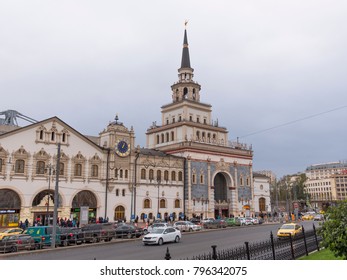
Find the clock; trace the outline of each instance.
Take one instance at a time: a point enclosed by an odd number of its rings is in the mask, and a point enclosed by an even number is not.
[[[117,144],[116,142],[115,150],[116,154],[122,157],[129,155],[130,151],[130,145],[124,140],[118,140]]]

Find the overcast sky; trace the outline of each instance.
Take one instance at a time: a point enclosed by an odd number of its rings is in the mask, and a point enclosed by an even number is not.
[[[185,20],[189,20],[187,29],[191,63],[195,74],[195,80],[202,86],[201,101],[212,105],[212,117],[229,130],[229,140],[235,140],[238,136],[240,142],[252,144],[254,152],[254,170],[273,170],[278,177],[304,171],[310,164],[346,160],[347,75],[347,1],[319,0],[264,1],[260,0],[248,1],[231,0],[219,1],[158,0],[120,1],[111,0],[95,1],[52,1],[0,0],[0,111],[12,109],[37,120],[57,116],[83,134],[98,135],[118,113],[120,119],[127,127],[134,126],[137,145],[146,146],[145,132],[154,121],[161,122],[161,106],[171,102],[171,85],[178,80],[177,70],[180,66]],[[20,125],[29,124],[19,120]]]

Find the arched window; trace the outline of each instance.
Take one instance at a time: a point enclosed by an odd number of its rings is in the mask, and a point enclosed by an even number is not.
[[[158,145],[160,142],[160,136],[158,135],[156,136],[157,142]]]
[[[91,170],[91,177],[98,177],[98,165],[92,165]]]
[[[123,169],[120,169],[119,177],[122,178],[123,178]]]
[[[167,131],[166,136],[166,142],[169,142],[169,133]]]
[[[122,196],[125,196],[125,189],[122,189]]]
[[[154,171],[155,170],[151,169],[149,171],[149,178],[150,180],[154,180]]]
[[[53,130],[51,133],[51,141],[55,141],[55,133]]]
[[[196,134],[196,139],[199,140],[200,138],[200,131],[197,131]]]
[[[164,180],[167,181],[169,180],[169,173],[166,169],[164,172]]]
[[[72,205],[73,208],[79,208],[79,207],[88,205],[91,208],[97,208],[97,201],[96,197],[93,192],[84,190],[86,191],[81,191],[73,198]]]
[[[36,174],[41,175],[43,175],[45,172],[45,162],[43,161],[38,161],[36,165]]]
[[[150,200],[149,199],[145,199],[144,202],[144,208],[150,208]]]
[[[125,208],[122,206],[117,206],[115,210],[114,219],[115,221],[120,220],[124,220],[125,216]]]
[[[171,135],[171,141],[174,141],[174,132],[172,130]]]
[[[204,182],[204,177],[201,173],[200,178],[200,184],[203,184]]]
[[[60,162],[59,165],[59,175],[64,175],[64,170],[65,166],[64,163]]]
[[[171,173],[171,179],[172,181],[176,181],[176,173],[177,172],[173,171]]]
[[[141,169],[141,179],[144,180],[146,179],[146,169]]]
[[[185,87],[183,90],[183,96],[184,94],[183,98],[186,98],[186,96],[188,93],[188,88]]]
[[[179,171],[178,174],[178,181],[181,181],[179,182],[183,181],[183,175],[182,171]]]
[[[166,208],[166,200],[165,199],[161,199],[160,202],[160,208]]]
[[[243,177],[241,175],[240,180],[240,185],[242,186],[244,182],[243,181]]]
[[[174,203],[174,207],[176,208],[180,208],[180,200],[178,199],[176,199]]]
[[[126,170],[128,169],[124,170],[124,176],[126,180],[128,177],[128,170]]]
[[[161,143],[164,143],[164,134],[162,132],[161,137]]]
[[[74,175],[75,176],[79,177],[82,176],[82,164],[75,164]]]
[[[42,140],[43,140],[44,131],[42,130],[40,130],[39,139]]]
[[[18,160],[16,160],[15,165],[15,173],[24,173],[25,167],[25,161],[20,159]]]
[[[66,135],[65,131],[62,135],[62,142],[65,143],[66,141]]]
[[[119,189],[116,189],[116,196],[119,196]]]
[[[157,180],[161,180],[161,170],[157,170]]]

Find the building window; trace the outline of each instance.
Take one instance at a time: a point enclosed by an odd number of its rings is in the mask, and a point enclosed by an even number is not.
[[[200,184],[203,184],[204,182],[204,176],[202,175],[200,175]]]
[[[146,169],[141,169],[141,179],[144,180],[146,179]]]
[[[171,173],[171,179],[172,181],[176,181],[176,173],[177,172],[173,171]]]
[[[78,177],[82,176],[82,165],[80,164],[75,164],[74,175],[74,176],[78,176]]]
[[[200,138],[200,131],[197,131],[196,134],[196,139],[199,140]]]
[[[39,137],[40,140],[43,140],[44,131],[42,130],[40,130]]]
[[[189,117],[190,122],[191,121],[193,120],[193,116],[191,114]]]
[[[119,189],[116,189],[116,196],[119,196]]]
[[[179,119],[178,119],[180,123],[182,121],[182,117],[183,116],[179,115]]]
[[[123,178],[123,169],[120,169],[119,177],[122,178]]]
[[[199,122],[200,124],[200,118],[198,116],[196,120],[198,124]]]
[[[55,141],[55,132],[53,132],[55,131],[51,132],[51,141]]]
[[[196,174],[192,174],[192,183],[195,184],[196,184]]]
[[[2,171],[3,160],[1,157],[0,160],[0,174]]]
[[[167,181],[169,180],[169,173],[166,169],[164,172],[164,180]]]
[[[166,136],[166,142],[169,142],[169,133],[167,131]]]
[[[122,195],[124,198],[125,194],[125,189],[122,189]]]
[[[171,135],[171,141],[174,141],[174,132],[172,130]]]
[[[124,173],[125,180],[126,179],[128,178],[128,170],[125,170]]]
[[[259,211],[265,211],[266,210],[265,203],[265,198],[259,198]]]
[[[160,208],[166,208],[166,200],[165,199],[161,199],[160,202]]]
[[[162,132],[161,137],[161,143],[164,143],[164,134]]]
[[[64,170],[65,166],[63,162],[62,164],[60,161],[59,166],[59,175],[64,175]]]
[[[174,203],[174,207],[176,208],[180,208],[180,200],[178,199],[176,199]]]
[[[116,180],[117,178],[118,180],[118,169],[116,167],[114,175]]]
[[[161,180],[161,170],[157,170],[157,180]]]
[[[65,143],[66,141],[66,133],[63,133],[62,136],[62,142]]]
[[[175,123],[175,117],[173,117],[172,122],[173,123]]]
[[[144,208],[148,208],[146,209],[150,208],[150,200],[149,199],[145,199],[144,202]]]
[[[182,171],[179,171],[178,174],[178,181],[183,181],[183,175]]]
[[[38,161],[36,167],[36,174],[39,175],[43,175],[45,172],[45,162],[43,161]]]
[[[155,170],[151,169],[149,171],[149,178],[150,180],[154,180],[154,171]]]
[[[240,185],[243,185],[243,177],[241,175],[240,180]]]
[[[161,143],[160,142],[160,136],[159,135],[155,136],[157,137],[157,144]]]
[[[98,165],[92,165],[91,170],[91,176],[94,177],[98,177]]]
[[[15,173],[24,173],[25,165],[25,161],[23,160],[16,160],[15,165]]]

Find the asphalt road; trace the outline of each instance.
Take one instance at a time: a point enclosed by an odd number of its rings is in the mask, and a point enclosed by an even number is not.
[[[19,253],[0,254],[0,259],[17,260],[112,260],[163,260],[168,247],[172,259],[186,259],[200,254],[207,253],[212,251],[211,246],[216,244],[217,250],[230,248],[244,244],[245,241],[252,242],[269,239],[271,230],[275,236],[280,224],[264,224],[262,225],[235,227],[217,230],[210,230],[194,233],[184,233],[180,243],[169,243],[162,246],[144,246],[140,239],[122,240],[117,240],[107,243],[103,242],[95,244],[90,244],[60,248]],[[312,229],[313,221],[304,221],[302,223],[306,230]]]

